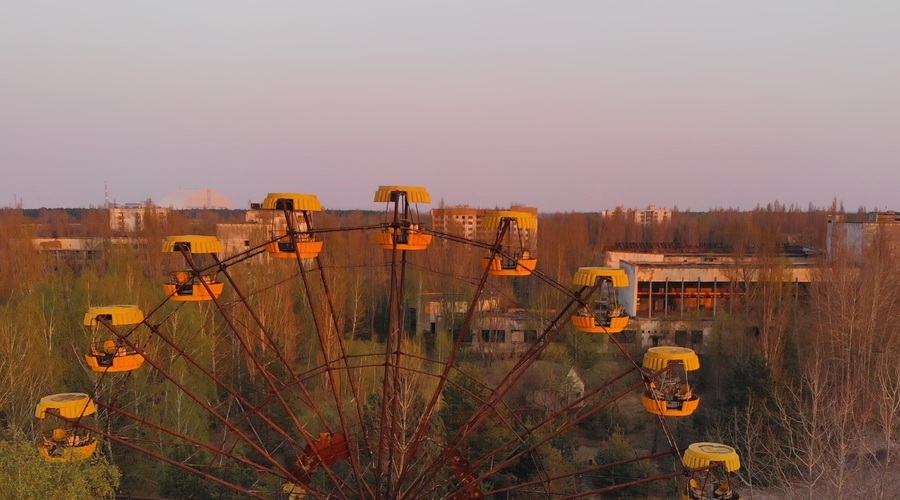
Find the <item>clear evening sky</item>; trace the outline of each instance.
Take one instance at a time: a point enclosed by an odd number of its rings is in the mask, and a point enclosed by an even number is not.
[[[408,2],[68,1],[6,1],[0,11],[0,207],[21,199],[25,208],[101,206],[107,181],[110,198],[122,203],[161,199],[180,188],[221,190],[240,208],[272,191],[314,193],[327,208],[378,208],[371,200],[379,184],[423,185],[435,202],[491,207],[523,202],[545,211],[594,211],[616,207],[662,206],[698,210],[720,207],[750,208],[771,203],[826,206],[836,197],[849,209],[900,209],[900,1],[530,1]]]

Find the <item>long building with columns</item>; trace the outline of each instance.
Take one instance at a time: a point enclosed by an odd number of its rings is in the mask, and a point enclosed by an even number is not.
[[[790,248],[770,262],[757,256],[739,258],[729,253],[684,253],[609,251],[606,265],[623,269],[629,277],[629,286],[618,290],[617,298],[632,319],[630,327],[632,334],[640,334],[642,343],[648,345],[671,342],[686,344],[688,340],[663,338],[673,331],[686,333],[684,324],[705,323],[704,331],[693,331],[691,343],[702,342],[702,337],[716,314],[731,311],[752,285],[766,281],[779,281],[792,287],[797,297],[806,294],[814,266],[814,252],[806,248]]]

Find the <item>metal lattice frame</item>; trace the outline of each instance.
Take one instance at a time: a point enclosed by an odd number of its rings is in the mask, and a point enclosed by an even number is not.
[[[351,354],[338,328],[339,322],[321,257],[315,257],[312,269],[297,253],[298,275],[307,299],[323,364],[298,373],[229,271],[230,267],[261,254],[267,242],[219,261],[207,268],[197,269],[189,253],[181,250],[187,264],[198,274],[214,271],[222,274],[238,299],[229,305],[214,297],[211,303],[268,391],[256,404],[200,362],[164,330],[165,318],[155,321],[164,303],[151,310],[142,323],[192,369],[194,374],[212,382],[223,397],[243,410],[236,416],[223,413],[159,361],[152,358],[131,331],[123,332],[100,320],[121,342],[145,356],[148,365],[206,412],[224,433],[219,444],[195,438],[123,409],[112,402],[96,401],[100,408],[173,439],[177,443],[207,452],[216,460],[230,462],[259,474],[259,481],[272,480],[302,485],[312,498],[418,498],[427,497],[472,498],[537,487],[548,497],[552,496],[551,482],[597,471],[619,464],[601,464],[553,477],[540,470],[538,479],[510,487],[482,493],[480,485],[494,474],[499,474],[543,445],[633,391],[643,390],[656,374],[645,374],[614,336],[611,341],[629,358],[632,367],[530,426],[518,418],[504,399],[556,338],[576,311],[586,304],[602,282],[573,292],[537,269],[531,274],[564,294],[570,299],[496,386],[479,385],[455,364],[489,278],[487,267],[478,280],[460,330],[445,361],[403,351],[403,300],[407,261],[406,251],[394,249],[390,255],[389,325],[383,353]],[[443,443],[428,434],[440,402],[448,387],[468,396],[474,408],[464,424]],[[189,462],[177,460],[108,429],[88,429],[113,442],[181,468],[243,495],[261,497],[257,491],[211,473]],[[406,396],[402,380],[411,373],[433,381],[434,386],[412,428],[407,449],[399,449],[401,399]],[[465,444],[488,420],[500,424],[512,436],[486,455],[462,458]],[[363,370],[383,370],[377,421],[367,412],[358,379]],[[309,427],[320,427],[331,435],[342,434],[350,448],[345,460],[330,464]],[[508,221],[498,229],[494,243],[482,243],[434,231],[428,233],[443,240],[487,249],[491,256],[507,256],[500,245],[509,227]],[[249,328],[236,322],[235,306],[247,312],[270,352],[269,359],[262,359],[243,333]],[[278,443],[315,466],[312,472],[282,459],[270,442],[259,437],[262,431],[276,436]],[[316,229],[306,220],[307,233],[382,230],[397,224],[398,210],[394,210],[395,221],[369,226]],[[325,376],[335,413],[328,413],[318,402],[310,382]],[[572,498],[683,475],[683,469],[607,488],[578,492]],[[670,443],[669,451],[625,461],[652,460],[679,452],[664,419],[658,419]],[[608,396],[612,385],[633,375],[635,382]],[[304,409],[313,420],[302,421],[297,408]],[[406,366],[412,359],[424,366],[423,370]],[[299,233],[285,212],[291,235]],[[252,451],[253,460],[237,448]]]

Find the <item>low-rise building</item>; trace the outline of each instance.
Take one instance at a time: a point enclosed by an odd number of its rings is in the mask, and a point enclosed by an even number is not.
[[[572,365],[542,360],[537,360],[524,371],[519,381],[505,397],[506,402],[520,411],[520,417],[542,419],[551,413],[566,409],[582,408],[585,402],[579,400],[584,396],[585,382]],[[515,366],[515,362],[511,360],[493,363],[482,369],[482,374],[491,385],[495,386],[503,380]]]
[[[112,246],[126,246],[136,249],[146,247],[146,239],[134,237],[124,237],[106,238],[95,237],[91,238],[38,238],[30,240],[35,249],[52,257],[57,264],[65,264],[73,269],[83,267],[106,251]]]
[[[730,312],[735,304],[756,284],[767,281],[778,281],[793,287],[797,295],[806,295],[814,266],[814,252],[807,248],[788,248],[780,255],[771,257],[751,256],[740,257],[733,254],[718,253],[608,252],[606,265],[623,269],[629,277],[629,287],[616,289],[618,300],[632,320],[630,330],[639,333],[640,342],[645,345],[669,342],[687,345],[701,342],[715,315],[720,312]],[[675,331],[682,338],[661,340],[668,332]]]
[[[900,249],[900,213],[893,211],[871,212],[864,214],[837,214],[829,215],[827,221],[826,244],[826,254],[830,260],[840,251],[845,252],[852,258],[859,258],[866,254],[867,250],[878,242],[880,238],[884,238],[885,243],[896,252]]]
[[[489,312],[480,314],[473,320],[471,334],[468,338],[473,349],[489,355],[494,359],[504,359],[521,354],[537,340],[539,333],[533,316],[521,310],[515,310],[507,312]]]

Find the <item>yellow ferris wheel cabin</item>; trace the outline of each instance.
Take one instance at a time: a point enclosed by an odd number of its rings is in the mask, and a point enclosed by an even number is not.
[[[91,343],[89,352],[85,356],[86,363],[91,370],[99,372],[125,372],[134,370],[140,367],[144,361],[144,357],[136,351],[120,340],[108,339]],[[97,327],[104,323],[112,327],[134,325],[141,323],[145,315],[137,305],[114,305],[109,306],[90,307],[83,320],[84,326]]]
[[[381,186],[376,190],[374,201],[386,204],[384,229],[375,235],[376,243],[382,248],[388,250],[402,250],[419,251],[427,249],[432,240],[432,235],[424,233],[424,226],[416,208],[418,203],[430,203],[430,195],[424,187],[412,186]]]
[[[687,468],[688,477],[682,497],[685,500],[710,500],[717,499],[738,500],[739,494],[732,488],[731,473],[740,469],[740,459],[734,448],[723,444],[711,442],[698,442],[690,445],[685,451],[682,458],[683,465]]]
[[[188,267],[169,273],[169,278],[162,288],[172,301],[208,301],[220,296],[224,287],[224,283],[218,281],[216,271],[202,271],[211,267],[215,263],[211,255],[224,251],[221,243],[215,236],[188,235],[168,236],[163,243],[163,252],[170,253],[182,253],[185,257]]]
[[[650,348],[645,354],[642,364],[643,368],[651,372],[665,371],[661,373],[651,382],[649,387],[641,396],[643,406],[649,413],[658,415],[679,417],[691,415],[697,408],[700,400],[688,383],[687,372],[698,370],[700,366],[698,357],[694,351],[688,348],[676,346],[659,346]]]
[[[526,212],[505,210],[487,212],[484,216],[482,224],[485,228],[496,230],[495,235],[499,237],[502,231],[501,249],[505,255],[497,255],[483,258],[482,262],[490,275],[499,276],[528,276],[534,271],[537,263],[534,232],[537,228],[537,216]]]
[[[593,305],[582,308],[572,319],[573,325],[581,332],[613,334],[623,331],[628,325],[630,318],[618,301],[615,288],[629,287],[628,277],[624,270],[618,268],[596,267],[581,267],[574,275],[573,284],[584,287],[592,287],[600,280],[600,287],[597,292],[601,298],[594,301]]]
[[[40,440],[37,446],[38,452],[43,459],[52,462],[75,462],[84,460],[92,456],[97,446],[97,441],[91,436],[90,432],[64,419],[80,420],[96,413],[96,406],[89,396],[83,393],[62,393],[43,397],[37,405],[35,411],[35,417],[41,420]]]
[[[315,195],[295,193],[269,193],[261,204],[261,209],[274,211],[269,224],[269,237],[271,241],[264,247],[271,257],[280,258],[316,258],[323,249],[323,241],[309,231],[313,230],[312,219],[313,212],[322,212],[321,203]],[[283,214],[283,218],[278,216],[279,211]]]
[[[84,326],[89,326],[93,327],[101,324],[101,319],[113,326],[120,326],[135,325],[141,323],[144,319],[144,314],[140,308],[136,305],[111,305],[109,306],[94,306],[89,308],[83,319]]]

